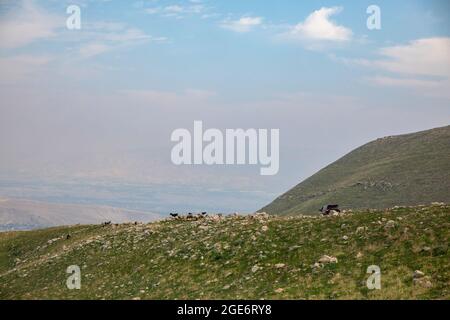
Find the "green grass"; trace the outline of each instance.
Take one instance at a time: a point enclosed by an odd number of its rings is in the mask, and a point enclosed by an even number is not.
[[[381,139],[369,143],[357,149],[325,168],[279,197],[269,205],[260,210],[272,214],[286,215],[300,213],[317,213],[322,206],[328,204],[340,204],[342,208],[388,208],[397,205],[416,205],[434,202],[450,202],[450,126],[421,132]]]
[[[271,217],[264,219],[245,217],[229,217],[218,220],[206,219],[195,221],[169,220],[145,225],[93,226],[62,227],[36,231],[0,233],[0,299],[269,299],[450,299],[449,239],[450,207],[446,205],[431,206],[355,212],[341,217],[320,218],[308,217]],[[67,277],[66,268],[71,265],[79,265],[82,271],[82,290],[68,290],[65,285]],[[382,289],[373,291],[367,289],[365,282],[368,276],[365,271],[369,265],[380,265]],[[414,285],[412,275],[416,269],[423,271],[433,284],[431,288]],[[338,257],[338,264],[330,264],[318,269],[311,268],[324,255]],[[391,229],[384,228],[389,220],[396,221],[396,226]],[[357,234],[356,229],[363,225],[368,231]],[[251,272],[255,264],[261,268],[255,272]],[[275,268],[279,263],[285,264],[284,268]],[[68,240],[64,237],[69,233],[73,236]],[[49,245],[49,239],[59,239]]]

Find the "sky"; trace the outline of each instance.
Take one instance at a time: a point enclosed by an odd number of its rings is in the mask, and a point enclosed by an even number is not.
[[[230,0],[64,1],[0,0],[0,178],[4,183],[21,181],[13,189],[0,186],[0,194],[34,198],[41,194],[51,198],[63,191],[62,201],[80,201],[88,196],[82,186],[87,185],[101,193],[94,200],[100,202],[120,197],[119,205],[155,211],[206,209],[228,212],[256,210],[301,181],[358,146],[380,137],[423,130],[450,124],[450,4],[447,0],[349,1],[290,1]],[[201,120],[206,128],[228,129],[239,128],[280,129],[280,170],[276,176],[260,176],[258,166],[175,166],[169,158],[173,144],[170,140],[171,133],[178,128],[193,129],[194,120]],[[80,6],[81,28],[72,30],[66,27],[69,5]],[[367,7],[377,4],[381,14],[381,30],[369,30]],[[144,202],[147,196],[154,197],[151,203]],[[24,186],[32,182],[33,192]]]

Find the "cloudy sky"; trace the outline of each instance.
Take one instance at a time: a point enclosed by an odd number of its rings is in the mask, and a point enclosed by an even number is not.
[[[167,211],[172,206],[191,208],[193,203],[203,201],[218,210],[256,210],[284,191],[356,147],[378,137],[422,130],[450,124],[450,6],[448,1],[292,1],[229,0],[65,1],[0,1],[0,177],[5,181],[24,180],[150,186],[161,195],[161,204],[148,209]],[[206,128],[280,128],[280,170],[277,176],[260,177],[258,166],[175,166],[170,162],[171,134],[177,128],[192,129],[194,120],[202,120]],[[81,30],[68,30],[66,8],[73,3],[81,8]],[[381,8],[381,30],[368,30],[366,8],[373,3]]]

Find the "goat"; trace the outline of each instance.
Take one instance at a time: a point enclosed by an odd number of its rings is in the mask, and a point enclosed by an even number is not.
[[[170,213],[170,216],[174,218],[177,218],[179,216],[178,213]]]
[[[322,212],[322,215],[327,216],[331,214],[332,212],[333,211],[337,211],[335,212],[339,213],[342,211],[339,209],[339,205],[325,205],[318,211]]]

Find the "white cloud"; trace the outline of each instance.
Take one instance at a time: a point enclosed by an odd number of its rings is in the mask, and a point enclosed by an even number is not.
[[[450,38],[446,37],[434,37],[430,38],[424,38],[411,41],[405,44],[392,46],[383,48],[378,51],[379,57],[374,59],[354,59],[340,58],[333,56],[329,56],[334,60],[350,65],[356,65],[373,69],[378,73],[377,75],[366,77],[367,81],[374,85],[389,87],[406,88],[411,88],[416,89],[414,92],[431,96],[440,97],[450,97]]]
[[[104,34],[103,38],[108,41],[119,42],[128,42],[133,41],[149,40],[153,38],[140,30],[135,28],[127,28],[120,33],[110,33]]]
[[[411,75],[450,77],[450,38],[429,38],[414,40],[405,45],[401,45],[383,48],[379,53],[387,59],[374,61],[375,65],[387,71],[395,73]]]
[[[169,5],[171,6],[166,6],[163,11],[170,13],[180,13],[184,11],[184,8],[178,5]]]
[[[141,44],[148,42],[163,42],[168,39],[164,37],[154,37],[145,33],[141,30],[136,28],[126,26],[126,24],[101,22],[97,22],[92,24],[86,24],[85,27],[84,38],[80,39],[83,43],[79,48],[79,52],[83,58],[90,58],[110,51],[122,47]]]
[[[65,26],[63,18],[46,12],[34,5],[34,1],[23,0],[20,4],[5,15],[0,16],[0,48],[12,49],[25,46],[37,41],[47,39],[55,36],[57,28],[62,28]]]
[[[150,42],[160,42],[168,40],[164,37],[154,37],[136,28],[130,27],[122,23],[106,22],[100,21],[83,23],[83,32],[68,34],[65,25],[65,15],[58,16],[40,7],[32,0],[22,0],[21,2],[12,6],[0,16],[0,49],[11,49],[20,48],[36,42],[51,39],[63,43],[76,42],[76,50],[82,58],[89,58],[112,50],[116,48]]]
[[[255,17],[247,16],[245,17],[241,17],[240,19],[236,20],[226,20],[221,23],[221,27],[235,32],[242,33],[251,31],[254,28],[262,24],[264,18],[260,17]]]
[[[162,7],[157,7],[145,8],[145,13],[153,15],[158,14],[164,17],[184,18],[182,17],[185,15],[203,14],[206,10],[206,7],[199,1],[190,1],[191,5],[182,6],[180,5],[170,5]]]
[[[89,58],[106,52],[110,50],[112,48],[111,47],[101,43],[88,43],[90,44],[83,45],[79,50],[80,55],[84,58]]]
[[[161,8],[155,7],[153,8],[146,8],[145,11],[147,14],[152,14],[150,15],[156,14],[160,12],[161,12]]]
[[[385,76],[375,76],[373,77],[369,77],[367,80],[372,83],[378,85],[382,86],[399,87],[406,87],[427,88],[439,88],[439,82],[434,81],[430,80],[426,80],[406,78],[401,78]]]
[[[315,11],[308,16],[305,21],[293,26],[285,36],[291,39],[317,41],[330,41],[341,42],[350,40],[352,37],[352,30],[343,26],[337,25],[334,21],[330,20],[331,16],[338,14],[343,10],[339,7],[333,7],[329,8],[323,7],[320,9]]]

